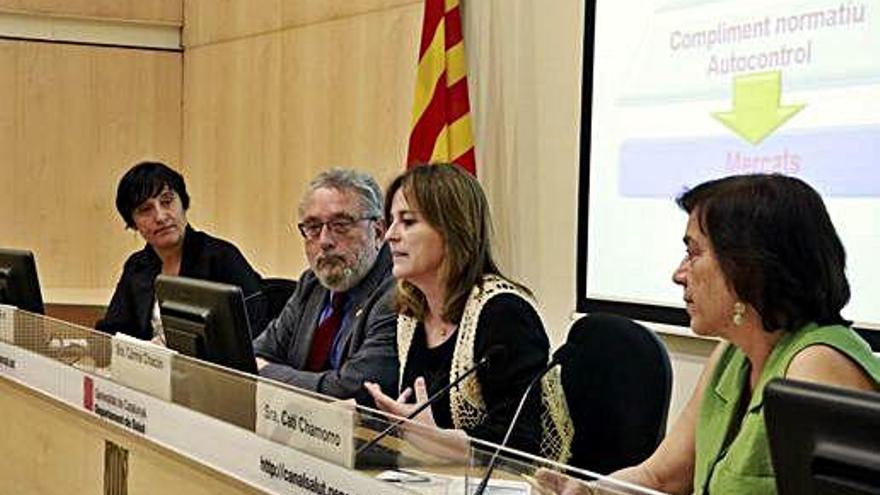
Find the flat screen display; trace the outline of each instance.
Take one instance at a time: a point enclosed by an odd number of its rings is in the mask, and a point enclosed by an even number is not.
[[[680,193],[704,181],[733,174],[775,172],[800,177],[821,193],[847,251],[852,300],[842,313],[861,327],[880,329],[880,127],[880,0],[847,1],[685,0],[588,0],[585,6],[585,23],[579,211],[578,309],[583,312],[613,309],[637,318],[685,324],[681,289],[671,282],[671,274],[684,255],[683,237],[687,217],[673,202]]]

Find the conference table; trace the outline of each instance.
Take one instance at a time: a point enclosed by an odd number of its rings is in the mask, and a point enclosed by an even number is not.
[[[4,412],[0,434],[6,453],[0,467],[0,480],[6,492],[21,494],[136,494],[147,493],[228,494],[268,493],[318,495],[375,495],[409,493],[441,494],[474,493],[493,457],[497,457],[485,493],[499,495],[551,494],[534,476],[541,469],[602,483],[602,493],[653,493],[636,487],[620,485],[601,476],[477,440],[466,449],[449,455],[435,431],[421,435],[419,425],[408,422],[388,428],[399,420],[367,408],[185,356],[168,349],[119,335],[112,337],[82,326],[0,305],[0,407]],[[360,451],[364,445],[385,430],[392,432],[375,445]]]

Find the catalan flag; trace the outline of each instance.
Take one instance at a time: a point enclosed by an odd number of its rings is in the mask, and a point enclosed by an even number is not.
[[[441,161],[457,163],[472,173],[476,172],[473,136],[470,114],[460,7],[460,0],[425,0],[425,4],[413,114],[413,121],[409,144],[407,163],[408,167],[416,164]]]

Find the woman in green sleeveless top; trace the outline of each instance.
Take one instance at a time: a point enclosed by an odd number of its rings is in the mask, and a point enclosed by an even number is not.
[[[688,252],[672,276],[675,283],[681,285],[694,333],[723,340],[708,361],[694,393],[671,430],[654,454],[641,464],[613,473],[612,477],[669,493],[726,493],[775,494],[776,488],[764,420],[763,395],[764,385],[775,376],[861,390],[877,390],[880,383],[880,364],[866,343],[853,332],[839,313],[851,296],[845,273],[845,252],[819,194],[801,180],[780,175],[757,174],[729,177],[704,183],[683,194],[677,202],[689,215],[684,241]],[[590,493],[588,487],[550,475],[543,478],[558,494]]]

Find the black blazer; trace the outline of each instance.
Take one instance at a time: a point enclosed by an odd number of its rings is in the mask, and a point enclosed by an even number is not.
[[[119,332],[143,339],[150,339],[153,335],[151,317],[155,299],[154,281],[161,272],[161,260],[150,245],[146,245],[143,249],[132,254],[124,264],[123,273],[118,283],[104,318],[95,325],[98,330],[111,334]],[[262,278],[250,265],[238,249],[227,241],[213,237],[187,226],[183,244],[183,251],[179,275],[240,286],[245,297],[260,291]],[[263,297],[255,297],[248,300],[247,307],[252,335],[260,332],[266,325],[266,304]]]

